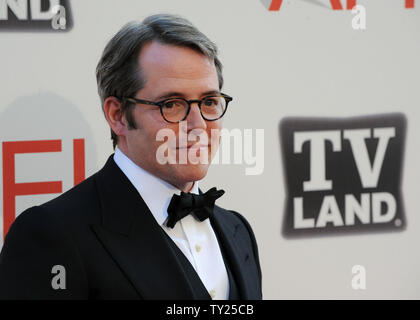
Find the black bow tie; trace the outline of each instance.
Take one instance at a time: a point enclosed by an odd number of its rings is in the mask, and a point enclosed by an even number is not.
[[[174,194],[167,210],[168,214],[167,227],[172,228],[175,226],[176,222],[180,220],[189,214],[192,213],[198,220],[203,221],[210,217],[213,213],[213,210],[215,201],[225,193],[224,190],[217,190],[215,186],[205,193],[197,195],[198,194],[186,193],[181,191],[181,195]]]

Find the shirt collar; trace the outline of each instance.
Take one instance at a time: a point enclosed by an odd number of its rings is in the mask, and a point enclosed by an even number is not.
[[[176,187],[140,167],[130,159],[117,147],[113,158],[118,167],[121,169],[139,193],[155,218],[159,225],[163,225],[168,216],[167,209],[173,195],[176,194],[180,195],[180,190]],[[190,193],[199,194],[198,185],[198,181],[195,181],[191,190]]]

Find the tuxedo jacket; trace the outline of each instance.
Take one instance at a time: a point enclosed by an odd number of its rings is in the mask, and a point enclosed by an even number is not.
[[[33,207],[25,211],[17,217],[7,234],[0,256],[0,299],[203,299],[210,298],[207,292],[198,291],[193,288],[190,275],[185,272],[195,272],[194,279],[199,279],[193,268],[182,267],[165,232],[158,224],[147,206],[133,185],[115,163],[111,156],[102,169],[69,191],[42,205]],[[261,299],[261,272],[256,241],[250,225],[239,213],[226,210],[216,205],[211,221],[225,259],[234,278],[241,299]],[[55,270],[53,266],[62,266]],[[58,288],[52,284],[59,284]]]

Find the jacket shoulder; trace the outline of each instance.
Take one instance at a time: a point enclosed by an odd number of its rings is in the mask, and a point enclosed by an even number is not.
[[[216,214],[223,218],[228,220],[232,223],[238,224],[238,223],[243,225],[246,227],[247,231],[253,234],[252,227],[244,216],[238,212],[237,211],[225,209],[219,206],[215,205],[215,214]]]
[[[91,223],[97,222],[97,219],[99,219],[100,205],[99,197],[96,185],[96,173],[79,184],[55,198],[39,206],[42,211],[51,215],[58,217],[66,223],[71,223],[71,221],[79,221],[79,222],[88,220]]]

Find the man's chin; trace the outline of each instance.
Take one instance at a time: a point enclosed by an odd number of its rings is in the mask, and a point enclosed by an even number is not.
[[[196,181],[203,179],[206,175],[208,170],[209,165],[207,164],[178,164],[173,172],[173,177],[181,183],[186,183]]]

